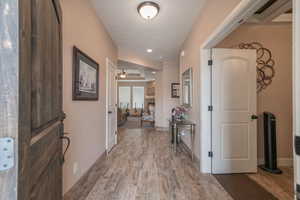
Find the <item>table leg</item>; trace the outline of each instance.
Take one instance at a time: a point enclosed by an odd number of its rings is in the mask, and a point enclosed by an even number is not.
[[[195,133],[194,125],[191,125],[191,138],[192,152],[191,150],[192,154],[192,161],[194,161],[194,145],[195,137],[194,139]]]
[[[173,139],[174,129],[174,125],[170,123],[169,130],[169,135],[170,133],[169,137],[170,141],[169,141],[171,145],[171,148],[173,148]]]
[[[176,154],[177,146],[177,141],[178,127],[177,128],[176,124],[174,124],[174,135],[173,135],[174,149],[174,150]]]
[[[170,121],[169,123],[169,136],[171,139],[170,134],[172,134],[172,129]]]

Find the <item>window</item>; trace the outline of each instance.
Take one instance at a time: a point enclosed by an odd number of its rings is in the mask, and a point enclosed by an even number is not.
[[[144,87],[133,87],[132,90],[133,106],[132,104],[133,108],[143,108],[144,106]]]
[[[129,87],[119,87],[119,107],[122,108],[130,108],[131,106],[130,104],[131,100],[130,102],[131,96],[131,91],[130,93],[131,88]]]
[[[125,109],[126,108],[131,109],[138,108],[136,109],[144,108],[144,87],[138,86],[140,87],[134,86],[120,86],[118,90],[119,90],[119,95],[118,100],[119,108]]]

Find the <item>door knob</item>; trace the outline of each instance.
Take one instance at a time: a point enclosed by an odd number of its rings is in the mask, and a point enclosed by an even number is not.
[[[112,114],[112,111],[108,111],[108,114]]]
[[[253,115],[252,114],[251,119],[254,120],[258,119],[258,116],[257,115]]]

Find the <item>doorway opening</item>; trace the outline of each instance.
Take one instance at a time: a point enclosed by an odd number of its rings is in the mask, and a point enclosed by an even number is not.
[[[117,78],[118,76],[117,85],[117,94],[118,116],[118,126],[119,130],[128,129],[153,128],[155,125],[155,91],[156,83],[155,79],[156,71],[148,67],[142,66],[132,63],[125,61],[119,60],[118,63]]]
[[[228,18],[221,29],[204,46],[202,50],[202,61],[205,68],[202,73],[204,88],[203,92],[211,93],[210,97],[203,98],[203,109],[209,105],[213,105],[213,112],[202,112],[202,119],[205,116],[209,126],[204,125],[203,130],[211,132],[210,136],[203,136],[204,140],[210,141],[209,145],[202,147],[203,155],[208,150],[213,152],[213,157],[208,159],[206,164],[202,164],[202,170],[215,174],[227,174],[242,173],[278,198],[283,199],[294,199],[293,138],[293,52],[293,8],[292,1],[275,1],[266,8],[267,1],[261,1],[245,10],[242,2],[240,8]],[[273,144],[277,149],[277,156],[273,147],[271,155],[276,158],[278,167],[283,173],[279,175],[267,172],[257,167],[265,164],[267,149],[265,143],[268,138],[264,135],[266,130],[264,118],[265,113],[272,113],[276,119],[276,134],[277,143]],[[225,23],[230,21],[239,21],[235,25]],[[244,14],[238,13],[239,9],[244,10]],[[269,191],[270,185],[274,186],[273,191]],[[213,61],[207,63],[208,59]]]
[[[110,61],[107,57],[106,62],[106,153],[109,153],[117,143],[118,138],[117,129],[117,111],[116,107],[117,101],[117,92],[116,94],[117,88],[117,81],[116,76],[117,72],[117,68],[112,61]]]

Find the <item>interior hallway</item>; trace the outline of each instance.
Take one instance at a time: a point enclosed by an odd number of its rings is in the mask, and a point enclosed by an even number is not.
[[[170,147],[168,132],[157,131],[148,127],[147,129],[121,129],[120,134],[120,142],[112,151],[103,165],[100,169],[97,176],[99,176],[98,180],[86,199],[87,200],[158,200],[162,199],[169,200],[197,200],[201,199],[210,200],[226,200],[232,199],[224,190],[212,175],[205,174],[201,174],[193,164],[190,157],[186,152],[180,150],[175,157]],[[82,199],[77,196],[76,199]]]
[[[119,128],[119,142],[105,159],[97,162],[96,171],[90,176],[93,178],[86,178],[87,185],[85,182],[78,191],[69,193],[65,196],[64,200],[165,200],[197,200],[201,199],[210,200],[232,200],[232,198],[218,182],[213,175],[200,173],[195,165],[191,160],[190,156],[183,148],[179,148],[176,157],[171,148],[169,134],[165,131],[159,131],[152,128],[139,128],[135,129]],[[259,170],[257,174],[248,174],[249,177],[278,199],[293,200],[293,178],[292,180],[293,168],[283,167],[283,175],[275,175]],[[91,187],[91,191],[86,191]],[[96,181],[92,180],[96,177]]]

